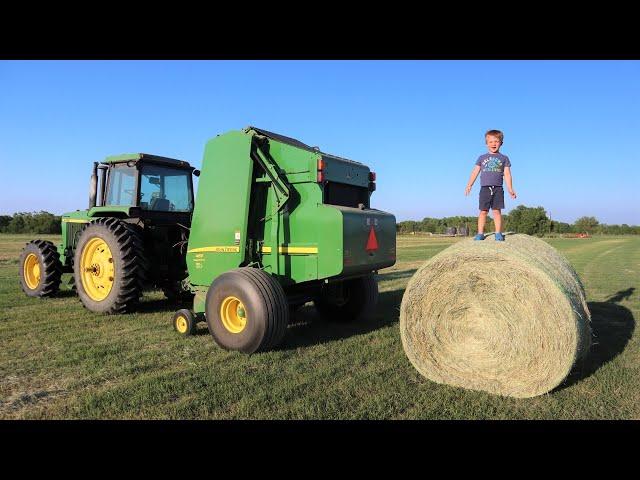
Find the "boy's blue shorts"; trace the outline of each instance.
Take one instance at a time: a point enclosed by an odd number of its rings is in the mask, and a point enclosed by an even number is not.
[[[500,209],[504,209],[504,191],[502,186],[482,186],[480,190],[479,197],[479,210]]]

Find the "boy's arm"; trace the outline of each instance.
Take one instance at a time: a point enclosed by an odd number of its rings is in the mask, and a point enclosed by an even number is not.
[[[474,183],[481,169],[480,165],[476,165],[472,171],[471,176],[465,190],[465,195],[469,195],[469,194]]]
[[[509,195],[510,193],[511,198],[515,199],[517,197],[516,193],[513,189],[512,184],[512,177],[510,169],[510,167],[505,167],[504,171],[504,175],[505,179],[508,189]]]

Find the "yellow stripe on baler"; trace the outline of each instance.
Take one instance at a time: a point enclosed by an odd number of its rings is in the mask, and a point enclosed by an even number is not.
[[[237,253],[241,250],[239,246],[210,246],[208,247],[202,247],[189,250],[188,249],[188,253],[206,252],[225,253]]]
[[[201,247],[188,250],[188,253],[210,252],[219,253],[237,253],[241,250],[239,246],[210,246],[208,247]],[[282,254],[296,255],[313,254],[318,254],[318,247],[302,247],[280,246],[278,252]],[[272,248],[269,246],[263,246],[260,252],[268,254],[272,252]]]
[[[299,254],[318,254],[318,247],[299,247],[283,246],[279,246],[278,253],[294,255]],[[261,251],[268,254],[272,252],[272,248],[269,246],[263,246]]]

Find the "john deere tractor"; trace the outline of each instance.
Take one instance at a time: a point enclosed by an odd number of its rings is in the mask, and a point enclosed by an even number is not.
[[[20,259],[21,286],[27,295],[39,297],[54,295],[58,291],[62,273],[73,273],[73,283],[84,306],[93,312],[120,313],[132,311],[137,304],[144,288],[151,287],[162,288],[167,297],[178,300],[193,298],[190,290],[182,288],[182,281],[188,276],[185,258],[186,246],[193,207],[193,188],[192,175],[200,173],[184,161],[142,153],[113,156],[94,164],[90,187],[89,209],[62,215],[62,243],[57,247],[49,241],[37,240],[27,243]]]
[[[191,307],[178,310],[173,317],[173,328],[183,335],[195,333],[197,321],[205,320],[214,339],[222,348],[250,353],[271,349],[282,342],[291,313],[311,300],[322,317],[336,321],[354,321],[374,312],[379,290],[373,273],[396,262],[396,223],[393,215],[370,207],[370,197],[376,187],[376,176],[366,165],[321,151],[295,139],[252,127],[219,135],[206,143],[194,209],[192,176],[200,173],[186,162],[144,154],[113,156],[93,168],[89,209],[63,215],[63,243],[59,246],[39,240],[28,243],[21,257],[21,281],[28,296],[50,296],[57,291],[62,271],[73,271],[77,292],[86,307],[95,312],[118,313],[133,309],[146,285],[160,287],[169,297],[192,301]],[[97,170],[100,174],[100,204],[96,206]]]

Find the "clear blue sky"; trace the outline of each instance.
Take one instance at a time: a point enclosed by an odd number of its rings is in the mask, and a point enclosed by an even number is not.
[[[484,131],[495,128],[506,132],[501,152],[511,157],[516,201],[506,197],[506,213],[519,204],[545,207],[552,218],[571,223],[584,214],[596,216],[601,223],[640,225],[640,61],[0,61],[0,214],[44,210],[58,214],[87,206],[91,163],[116,153],[145,152],[187,160],[199,168],[205,142],[218,134],[252,125],[299,139],[322,150],[368,164],[377,172],[378,188],[372,198],[372,206],[394,213],[398,220],[477,214],[478,180],[469,198],[463,191],[477,156],[485,152]]]

